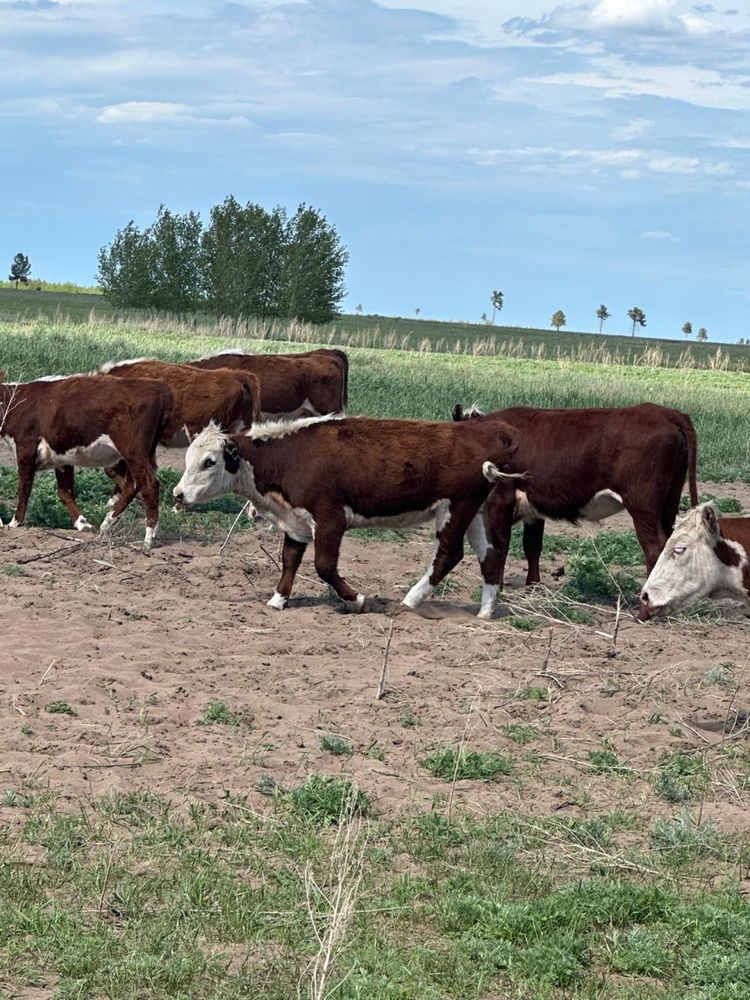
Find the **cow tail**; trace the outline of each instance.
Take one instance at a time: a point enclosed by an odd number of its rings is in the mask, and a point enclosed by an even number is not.
[[[342,364],[343,377],[342,384],[341,409],[344,413],[348,407],[348,390],[349,362],[348,355],[343,351],[337,350],[336,353],[340,359]]]
[[[243,393],[247,395],[249,399],[249,406],[251,422],[253,424],[261,422],[261,410],[260,383],[257,377],[250,373],[246,373],[246,379],[243,383],[242,387]]]
[[[160,419],[156,439],[156,443],[170,440],[177,434],[181,427],[180,414],[172,391],[166,384],[162,384],[163,389],[162,396],[162,403]]]
[[[697,436],[691,418],[686,414],[681,414],[682,418],[680,424],[681,429],[686,440],[688,455],[688,478],[691,506],[695,507],[698,503],[697,474]]]

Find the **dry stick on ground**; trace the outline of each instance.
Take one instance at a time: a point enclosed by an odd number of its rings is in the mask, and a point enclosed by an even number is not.
[[[548,668],[553,642],[553,631],[550,627],[548,645],[544,661],[539,676],[553,680],[557,684],[560,689],[564,689],[564,683],[557,677],[548,670]]]
[[[394,621],[391,621],[385,647],[381,672],[378,686],[376,694],[376,700],[381,700],[385,693],[385,681],[388,664],[390,646],[394,628]]]
[[[612,648],[609,655],[612,659],[617,656],[617,641],[620,623],[621,609],[622,602],[620,593],[618,593],[617,602],[614,633],[612,639]]]
[[[52,551],[38,555],[22,558],[17,560],[17,564],[27,564],[33,562],[70,554],[70,553],[79,551],[84,548],[100,541],[100,535],[84,541],[72,540],[72,544],[52,550]]]
[[[469,707],[464,728],[456,757],[447,810],[447,820],[450,825],[452,814],[452,810],[458,771],[462,756],[463,749],[472,712],[476,703],[480,696],[482,689],[480,685]]]
[[[224,541],[219,550],[218,554],[221,555],[224,549],[227,545],[232,534],[238,522],[249,506],[249,501],[247,501],[240,510],[233,522],[228,532]]]

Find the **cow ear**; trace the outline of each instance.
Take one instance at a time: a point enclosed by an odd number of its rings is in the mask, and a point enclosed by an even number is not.
[[[452,420],[456,422],[460,422],[464,419],[463,412],[463,406],[460,404],[455,404],[452,413]]]
[[[707,503],[702,512],[702,522],[705,530],[711,538],[717,538],[719,534],[719,527],[715,508],[711,505]]]
[[[223,448],[223,457],[226,470],[231,474],[236,474],[239,468],[240,462],[239,450],[235,442],[228,438],[224,443]]]

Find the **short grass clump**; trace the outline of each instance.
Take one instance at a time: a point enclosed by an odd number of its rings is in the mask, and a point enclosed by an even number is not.
[[[541,622],[532,618],[511,614],[504,619],[504,623],[520,631],[529,632],[536,630],[540,626]]]
[[[526,745],[539,739],[541,735],[540,730],[536,727],[530,724],[522,723],[510,723],[502,727],[501,732],[509,739],[521,746]]]
[[[713,822],[709,821],[699,822],[686,810],[671,819],[659,819],[653,824],[650,835],[652,849],[661,852],[666,863],[678,866],[685,865],[702,858],[711,857],[718,859],[726,858],[729,847]]]
[[[77,714],[67,701],[61,700],[53,700],[45,705],[44,710],[51,714],[58,714],[70,716],[76,716]]]
[[[611,774],[621,776],[625,776],[631,774],[631,769],[626,766],[621,760],[609,741],[605,739],[602,742],[602,748],[588,752],[588,760],[590,768],[597,774]]]
[[[477,752],[462,746],[458,751],[448,748],[435,752],[424,759],[421,763],[431,773],[445,781],[462,780],[478,780],[489,781],[511,774],[511,765],[508,759],[497,751]]]
[[[336,756],[351,756],[354,752],[354,746],[352,742],[343,736],[332,734],[327,734],[321,737],[320,744],[321,749],[325,750]]]
[[[526,686],[518,691],[516,697],[522,700],[535,701],[540,702],[549,700],[550,694],[549,688],[536,686]]]
[[[678,752],[670,755],[661,762],[654,782],[657,792],[669,802],[677,804],[701,797],[707,790],[709,783],[709,774],[707,764],[704,757]]]
[[[330,776],[311,774],[302,786],[288,793],[288,797],[296,812],[318,824],[327,825],[341,822],[354,815],[367,816],[372,812],[372,802],[369,796],[350,781]]]
[[[211,700],[203,709],[201,713],[201,722],[205,724],[214,724],[238,727],[242,721],[242,716],[230,709],[224,701],[218,700]]]
[[[601,556],[593,552],[580,551],[572,555],[568,563],[568,580],[562,589],[565,595],[576,601],[588,602],[616,598],[619,594],[628,599],[634,598],[639,589],[639,582],[631,573],[612,572]]]

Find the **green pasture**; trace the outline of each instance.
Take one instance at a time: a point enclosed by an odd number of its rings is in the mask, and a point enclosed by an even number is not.
[[[699,473],[702,478],[717,481],[750,480],[750,375],[743,372],[616,365],[599,365],[592,363],[359,348],[350,348],[350,404],[352,412],[383,416],[447,419],[455,403],[476,403],[488,410],[510,405],[563,406],[615,406],[650,401],[676,407],[692,415],[699,437]],[[212,335],[180,326],[115,322],[90,326],[46,320],[28,320],[21,322],[0,321],[0,365],[9,380],[27,380],[43,375],[91,371],[106,361],[151,355],[178,362],[228,347],[238,347],[249,352],[305,350],[312,345]]]

